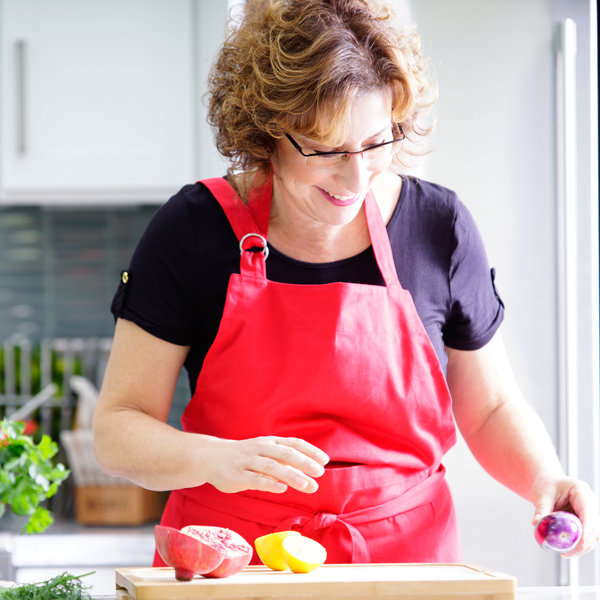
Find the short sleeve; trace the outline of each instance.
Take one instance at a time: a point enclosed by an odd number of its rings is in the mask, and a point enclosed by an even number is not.
[[[194,277],[196,257],[195,241],[184,189],[159,208],[148,225],[135,250],[128,268],[124,270],[111,306],[111,311],[115,319],[119,317],[133,322],[156,337],[178,345],[191,345],[196,327],[197,292]]]
[[[460,350],[476,350],[486,345],[492,338],[502,323],[504,316],[504,305],[496,289],[495,282],[495,270],[490,268],[483,240],[472,216],[464,204],[458,201],[456,207],[449,275],[450,301],[450,315],[442,331],[445,345]]]

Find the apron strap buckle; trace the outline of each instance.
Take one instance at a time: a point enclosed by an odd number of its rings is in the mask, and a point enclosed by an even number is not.
[[[269,252],[267,241],[263,236],[257,233],[248,233],[242,237],[239,243],[240,255],[242,255],[244,251],[243,245],[246,239],[253,237],[259,238],[262,243],[262,251],[264,255],[265,260],[268,258]]]

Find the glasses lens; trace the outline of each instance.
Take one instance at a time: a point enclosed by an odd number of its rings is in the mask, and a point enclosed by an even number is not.
[[[305,156],[305,163],[308,168],[321,168],[336,167],[345,163],[347,159],[345,154],[322,154],[318,155]]]
[[[398,145],[394,143],[390,143],[385,145],[379,146],[368,150],[363,153],[363,157],[368,161],[372,162],[381,159],[386,159],[390,157],[394,152]]]
[[[402,139],[398,139],[393,142],[371,148],[361,153],[363,159],[371,166],[377,168],[380,166],[387,167],[385,163],[399,150]],[[305,163],[307,168],[321,168],[336,167],[344,164],[347,160],[349,155],[345,154],[320,154],[305,157]]]

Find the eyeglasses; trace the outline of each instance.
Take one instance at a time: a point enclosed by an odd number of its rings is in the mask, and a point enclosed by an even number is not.
[[[368,147],[360,151],[342,152],[320,152],[316,151],[310,154],[305,154],[299,144],[288,133],[284,134],[287,138],[304,158],[306,167],[309,168],[321,168],[336,167],[345,163],[351,155],[360,154],[368,163],[371,167],[378,167],[387,168],[387,162],[400,148],[399,142],[405,139],[405,134],[400,124],[393,124],[397,129],[399,136],[390,141]]]

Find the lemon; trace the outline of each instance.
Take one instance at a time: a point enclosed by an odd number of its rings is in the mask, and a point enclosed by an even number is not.
[[[300,533],[296,531],[280,531],[260,537],[255,540],[255,547],[260,560],[268,567],[274,570],[281,571],[285,571],[288,567],[284,559],[282,551],[282,544],[285,538],[289,536],[300,537]]]
[[[318,568],[325,562],[327,555],[325,548],[317,542],[309,538],[301,536],[294,536],[283,539],[283,556],[287,564],[292,571],[296,573],[308,573]]]

